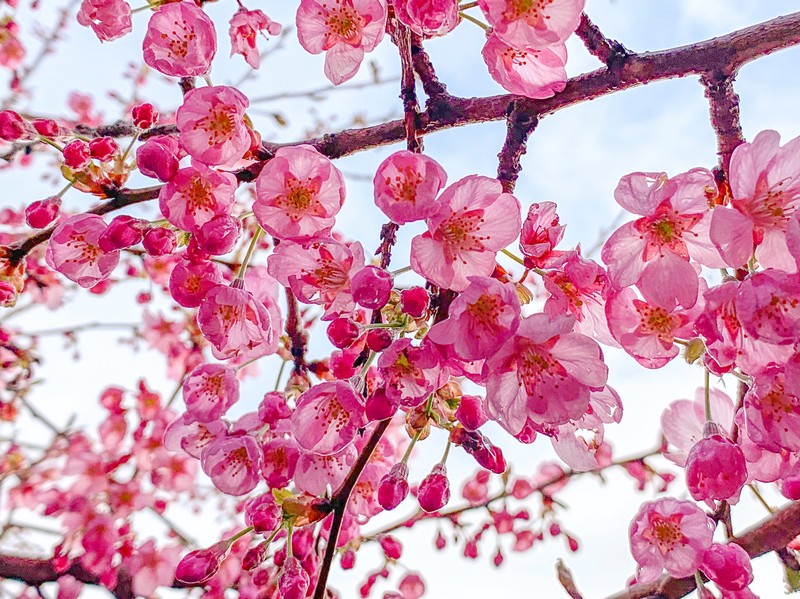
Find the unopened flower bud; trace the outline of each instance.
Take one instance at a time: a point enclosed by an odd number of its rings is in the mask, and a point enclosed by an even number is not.
[[[365,409],[365,415],[369,421],[377,421],[384,420],[394,415],[398,408],[399,404],[387,396],[384,388],[380,387],[366,398]]]
[[[118,150],[118,147],[115,141],[109,137],[102,137],[91,140],[89,143],[89,148],[91,156],[101,162],[106,162],[111,160],[116,154]]]
[[[351,284],[353,299],[360,305],[369,309],[379,309],[386,305],[390,296],[393,284],[392,275],[385,270],[375,266],[369,265],[361,269],[352,277]]]
[[[329,339],[334,346],[340,349],[344,349],[351,346],[360,335],[361,330],[358,324],[351,319],[343,317],[338,317],[331,321],[328,326],[326,331]]]
[[[54,196],[52,197],[35,201],[26,207],[25,214],[27,224],[33,228],[42,229],[48,226],[58,217],[62,200],[58,197]]]
[[[481,397],[470,395],[462,395],[459,405],[456,411],[456,417],[466,430],[474,431],[487,422],[488,418],[484,412]]]
[[[404,462],[399,462],[393,466],[389,472],[381,480],[378,489],[378,503],[386,510],[393,510],[406,498],[409,492],[409,487],[407,479],[408,475],[408,465]]]
[[[222,255],[232,251],[242,234],[242,227],[240,219],[229,215],[220,215],[203,224],[195,237],[198,245],[203,251],[210,255]]]
[[[386,329],[372,329],[367,332],[366,343],[367,347],[372,351],[377,353],[382,351],[390,346],[393,340],[391,332]]]
[[[449,481],[446,474],[446,468],[444,464],[438,463],[433,468],[430,474],[424,478],[420,484],[417,497],[421,508],[427,512],[435,512],[439,510],[448,503],[450,496],[450,492]]]
[[[25,133],[25,122],[19,114],[11,110],[2,110],[0,113],[0,139],[7,141],[15,141],[21,138]]]
[[[230,544],[226,539],[206,548],[192,551],[182,558],[176,568],[175,576],[176,580],[188,585],[197,585],[206,582],[215,575],[224,560],[230,552]]]
[[[59,132],[59,127],[56,121],[51,119],[36,119],[31,122],[34,128],[38,134],[44,137],[53,138],[57,136]]]
[[[309,585],[309,578],[298,559],[294,557],[287,557],[284,563],[284,571],[278,583],[278,587],[281,599],[304,599],[306,595]]]
[[[253,570],[262,564],[266,556],[270,545],[265,541],[255,546],[250,548],[245,554],[242,560],[242,568],[247,571]]]
[[[174,231],[163,227],[155,227],[148,230],[145,234],[143,240],[143,245],[148,254],[154,256],[160,256],[170,254],[174,251],[177,246],[177,239]]]
[[[429,306],[430,298],[427,291],[421,287],[413,287],[400,292],[400,307],[403,312],[415,318],[421,318]]]
[[[143,103],[133,107],[131,112],[134,126],[141,129],[145,129],[149,128],[155,124],[159,117],[159,113],[151,103]]]
[[[737,498],[747,479],[747,463],[741,448],[731,440],[718,434],[699,440],[688,453],[685,466],[687,487],[695,500],[727,500]]]
[[[126,248],[136,244],[143,240],[143,235],[142,230],[144,223],[140,220],[127,215],[122,215],[116,217],[111,221],[106,229],[98,238],[98,245],[103,252],[110,252]]]
[[[356,561],[356,553],[352,548],[348,548],[341,556],[340,565],[343,570],[348,570],[352,569],[355,565]]]
[[[91,159],[91,155],[88,144],[84,140],[76,139],[66,145],[63,149],[64,164],[72,169],[77,170],[81,169],[88,165]]]
[[[383,551],[387,559],[399,560],[402,555],[402,549],[403,551],[402,543],[396,538],[388,534],[386,535],[381,535],[378,540]]]

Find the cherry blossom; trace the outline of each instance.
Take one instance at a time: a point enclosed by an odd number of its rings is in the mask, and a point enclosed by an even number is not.
[[[99,246],[99,237],[108,228],[102,217],[92,214],[80,214],[61,221],[54,230],[47,247],[46,258],[48,265],[82,287],[89,288],[108,278],[119,262],[119,251],[103,252]]]
[[[352,78],[356,74],[366,52],[372,52],[382,39],[385,31],[387,12],[386,0],[301,0],[296,17],[296,24],[300,43],[304,49],[313,54],[326,52],[324,71],[325,75],[334,85],[338,85]]]
[[[345,198],[345,185],[341,173],[330,160],[308,145],[278,149],[273,159],[268,162],[256,180],[256,199],[253,205],[253,211],[259,223],[267,232],[281,240],[285,239],[300,242],[313,238],[327,236],[334,224],[334,218],[341,208]]]
[[[411,264],[413,270],[435,284],[456,291],[464,291],[469,284],[468,277],[472,275],[490,275],[493,271],[497,252],[509,245],[519,234],[521,222],[519,201],[512,195],[504,192],[499,181],[486,177],[471,175],[449,186],[439,197],[439,210],[426,220],[429,231],[412,239]]]
[[[425,155],[403,150],[391,155],[380,164],[373,179],[375,204],[395,223],[402,224],[431,217],[439,209],[435,197],[446,183],[447,176],[443,168],[433,159]]]
[[[243,495],[253,490],[257,485],[260,479],[259,472],[262,459],[262,455],[257,443],[251,436],[228,437],[212,441],[201,451],[201,465],[204,471],[211,479],[213,484],[225,494],[237,496]]]
[[[180,170],[159,192],[159,206],[166,219],[173,225],[189,232],[196,233],[206,223],[216,216],[227,214],[235,201],[236,179],[232,174],[214,170],[200,163]]]
[[[456,27],[459,21],[457,0],[394,0],[394,8],[397,19],[418,35],[426,37],[433,37],[447,34]]]
[[[131,9],[129,3],[124,0],[82,0],[77,16],[78,23],[92,29],[101,41],[112,41],[125,35],[132,30]]]
[[[239,398],[239,386],[234,370],[222,364],[204,364],[194,369],[183,381],[183,397],[188,413],[199,422],[207,422],[219,419]]]
[[[576,29],[584,6],[584,0],[478,0],[479,5],[498,36],[508,44],[518,47],[530,46],[537,47],[544,47],[551,44],[564,42]]]
[[[357,429],[364,424],[363,416],[364,402],[354,391],[350,383],[341,381],[320,383],[299,396],[297,406],[291,418],[293,435],[300,447],[307,451],[325,455],[332,455],[342,450],[350,444],[355,437]]]
[[[260,10],[247,10],[242,7],[230,19],[229,28],[229,34],[231,42],[231,57],[235,54],[241,54],[252,68],[259,69],[261,58],[256,45],[256,37],[262,30],[273,36],[280,34],[282,28],[280,24],[274,22]]]
[[[150,18],[142,46],[145,64],[168,76],[181,77],[189,77],[207,74],[216,51],[216,34],[213,23],[206,13],[193,2],[179,1],[160,5]]]
[[[430,344],[424,344],[420,346],[413,346],[410,338],[404,338],[396,341],[388,348],[382,352],[378,360],[378,368],[387,385],[385,392],[389,399],[405,406],[415,406],[420,404],[439,386],[440,370],[437,354]]]
[[[482,52],[483,58],[493,79],[509,92],[535,99],[542,99],[551,97],[565,88],[567,79],[565,68],[567,57],[566,47],[561,43],[542,47],[522,47],[510,45],[493,32],[488,37]]]

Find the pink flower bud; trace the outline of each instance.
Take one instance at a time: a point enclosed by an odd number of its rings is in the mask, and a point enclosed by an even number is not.
[[[58,217],[61,203],[61,198],[53,196],[45,199],[32,202],[25,210],[26,223],[33,228],[42,229],[48,226]]]
[[[277,423],[281,420],[291,417],[291,410],[287,404],[285,396],[279,392],[267,392],[264,396],[258,408],[258,415],[260,420],[265,424],[273,425]]]
[[[57,136],[59,132],[59,127],[56,121],[49,119],[36,119],[31,122],[34,128],[38,134],[44,137],[52,138]]]
[[[356,554],[354,550],[349,548],[341,555],[340,565],[343,570],[348,570],[352,569],[355,565],[356,561]]]
[[[381,480],[378,489],[378,503],[386,510],[393,510],[406,498],[409,492],[409,486],[407,481],[408,473],[408,465],[402,461],[393,466],[389,472]]]
[[[699,501],[711,499],[716,500],[725,500],[737,498],[747,479],[747,466],[743,452],[737,444],[721,435],[717,434],[698,441],[689,452],[685,464],[687,486],[693,498]]]
[[[19,114],[11,110],[2,110],[0,113],[0,139],[7,141],[15,141],[21,138],[25,133],[25,122]]]
[[[77,170],[81,169],[88,165],[91,159],[91,155],[88,144],[82,140],[76,139],[66,145],[63,149],[63,153],[65,165],[72,169]]]
[[[0,307],[11,307],[16,303],[18,294],[17,289],[9,281],[0,281]]]
[[[700,568],[719,588],[731,591],[739,591],[748,586],[754,580],[749,555],[744,549],[735,543],[719,544],[714,543],[704,554]]]
[[[182,558],[176,568],[175,576],[176,580],[185,584],[194,585],[204,583],[214,576],[227,556],[230,550],[230,545],[226,539],[207,548],[192,551]]]
[[[332,344],[339,349],[344,349],[351,346],[359,336],[361,331],[359,325],[351,319],[343,317],[339,317],[331,321],[327,328],[327,335]]]
[[[242,227],[240,219],[234,217],[229,215],[220,215],[203,224],[196,236],[196,240],[198,245],[202,250],[211,255],[220,255],[228,253],[234,248],[242,233]]]
[[[399,560],[402,555],[402,543],[396,538],[391,535],[381,535],[379,538],[379,542],[384,553],[387,559]]]
[[[450,441],[457,445],[461,446],[468,453],[473,456],[480,465],[495,473],[500,474],[506,470],[507,465],[501,449],[493,445],[483,434],[478,431],[469,431],[463,428],[457,427],[451,430],[450,435]]]
[[[242,568],[247,571],[251,571],[261,565],[266,557],[270,545],[266,541],[248,549],[242,560]]]
[[[390,417],[396,413],[400,402],[391,398],[386,394],[385,389],[381,387],[375,390],[367,399],[365,403],[365,412],[366,418],[370,421],[376,421],[383,420]]]
[[[122,215],[114,218],[105,230],[99,237],[98,241],[98,245],[103,252],[110,252],[126,248],[136,244],[143,240],[143,236],[142,229],[145,222],[127,215]]]
[[[153,105],[149,103],[143,103],[133,107],[131,112],[134,126],[141,129],[147,129],[154,125],[158,121],[159,113]]]
[[[484,412],[481,398],[476,396],[468,395],[462,395],[459,405],[456,411],[456,417],[466,430],[474,431],[487,422],[488,419]]]
[[[493,559],[493,562],[496,567],[498,567],[503,563],[504,559],[504,557],[502,552],[498,547],[498,549]]]
[[[105,162],[109,161],[114,157],[118,150],[118,147],[115,141],[109,137],[102,137],[91,140],[89,143],[89,148],[91,156],[101,162]]]
[[[168,182],[176,175],[179,169],[180,149],[176,138],[169,136],[155,136],[145,141],[136,151],[136,163],[141,173],[145,176],[155,178],[163,182]]]
[[[385,270],[375,266],[369,265],[359,271],[352,277],[351,284],[353,299],[360,305],[368,309],[379,309],[386,305],[390,296],[393,284],[392,276]]]
[[[445,548],[447,543],[445,538],[443,534],[439,531],[435,540],[435,547],[439,550],[441,550]]]
[[[418,599],[425,594],[425,585],[421,577],[417,574],[411,571],[402,578],[399,584],[399,590],[402,595],[403,599]]]
[[[420,484],[417,497],[421,508],[427,512],[435,512],[439,510],[448,503],[450,496],[450,491],[449,482],[446,473],[446,468],[444,464],[438,463],[433,468],[430,474],[424,478]]]
[[[400,307],[403,312],[415,318],[421,318],[428,307],[430,300],[428,293],[423,287],[413,287],[412,288],[401,291],[400,295],[401,299],[400,303]]]
[[[163,227],[155,227],[150,229],[144,234],[143,241],[143,245],[148,254],[152,256],[160,256],[170,254],[174,251],[177,246],[177,239],[174,231]]]
[[[366,344],[369,349],[375,352],[380,352],[389,347],[393,340],[391,332],[386,329],[372,329],[368,331],[366,339]]]
[[[284,571],[278,583],[278,587],[281,599],[304,599],[306,595],[309,585],[309,578],[298,559],[294,557],[288,557],[284,564]]]
[[[281,525],[282,519],[282,510],[275,502],[273,495],[269,492],[256,497],[248,502],[245,507],[245,521],[248,525],[253,526],[255,532],[259,534],[267,534],[271,533]]]

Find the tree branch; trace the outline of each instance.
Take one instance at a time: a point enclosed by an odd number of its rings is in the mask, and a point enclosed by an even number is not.
[[[512,102],[509,108],[509,113],[507,117],[507,132],[504,144],[498,156],[498,179],[501,183],[505,192],[513,193],[521,167],[520,161],[526,150],[527,139],[538,123],[538,117],[534,114],[518,110],[517,102]]]
[[[583,42],[588,51],[606,65],[610,67],[624,59],[632,53],[616,40],[611,40],[604,36],[600,30],[590,19],[584,12],[575,33]]]
[[[728,179],[731,155],[737,146],[744,142],[740,121],[739,104],[739,96],[734,92],[733,84],[735,73],[726,73],[719,70],[701,75],[701,82],[705,89],[705,95],[709,102],[710,116],[710,122],[716,134],[720,169],[726,180]]]

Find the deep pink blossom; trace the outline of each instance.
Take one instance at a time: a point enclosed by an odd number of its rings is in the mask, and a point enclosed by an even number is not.
[[[92,29],[101,41],[112,41],[125,35],[132,30],[131,13],[131,6],[124,0],[83,0],[79,9],[77,16],[78,23]]]
[[[386,270],[373,265],[367,265],[354,274],[351,280],[351,288],[354,301],[364,308],[375,310],[381,309],[388,303],[393,287],[393,276]]]
[[[780,147],[780,136],[777,132],[769,130],[758,134],[752,142],[739,145],[733,152],[729,169],[730,185],[733,198],[729,208],[718,207],[712,212],[711,237],[728,265],[736,268],[747,263],[755,250],[755,258],[763,268],[776,268],[789,272],[795,272],[797,267],[787,246],[786,234],[789,221],[800,203],[800,136]]]
[[[513,46],[505,42],[492,31],[488,36],[482,51],[483,58],[493,79],[509,92],[535,99],[542,99],[551,97],[565,88],[567,79],[565,67],[567,59],[567,50],[563,44],[537,47]]]
[[[709,200],[718,194],[714,177],[710,171],[698,168],[669,179],[662,173],[634,173],[622,178],[615,191],[615,199],[625,209],[643,217],[624,225],[614,232],[603,247],[602,258],[608,267],[608,275],[612,284],[619,288],[637,285],[648,302],[669,309],[677,304],[690,309],[695,303],[699,292],[698,272],[689,259],[711,268],[718,268],[724,265],[708,234],[711,216]]]
[[[563,43],[577,28],[584,5],[584,0],[479,0],[478,3],[496,34],[507,43],[519,47],[529,46],[542,47],[557,43]]]
[[[227,540],[223,540],[210,547],[191,551],[181,559],[177,566],[175,573],[176,580],[189,585],[203,584],[215,575],[230,552],[231,545]]]
[[[498,180],[481,176],[471,175],[448,187],[439,197],[439,210],[426,221],[429,231],[414,238],[412,242],[410,262],[413,270],[435,285],[461,292],[468,287],[468,276],[475,275],[489,276],[493,272],[497,253],[511,243],[519,233],[521,222],[519,201],[512,195],[504,192]]]
[[[789,274],[773,269],[769,269],[754,274],[741,283],[737,291],[736,300],[736,310],[738,318],[746,332],[755,339],[777,345],[791,344],[800,338],[800,274]]]
[[[458,0],[394,0],[394,8],[397,19],[418,35],[426,37],[432,37],[444,35],[453,30],[459,22],[458,9]]]
[[[745,589],[753,580],[752,568],[749,555],[743,548],[734,542],[726,544],[714,544],[705,552],[700,569],[721,589],[729,591],[739,591]]]
[[[239,400],[239,386],[235,370],[222,364],[203,364],[194,369],[183,381],[183,398],[188,412],[192,417],[201,422],[206,422],[221,418],[228,409]]]
[[[168,76],[181,77],[201,76],[207,73],[216,50],[216,34],[213,23],[203,10],[193,2],[181,1],[163,4],[157,8],[150,19],[143,43],[143,53],[145,64]]]
[[[531,204],[522,226],[519,245],[528,267],[536,267],[541,268],[546,267],[554,257],[558,257],[561,253],[554,249],[562,240],[566,226],[560,224],[560,219],[556,211],[557,205],[553,202],[540,202]]]
[[[198,307],[210,290],[225,282],[223,274],[220,268],[216,263],[206,260],[192,260],[184,259],[177,262],[170,275],[169,282],[169,292],[173,299],[181,306],[189,308]]]
[[[689,452],[686,462],[686,483],[692,497],[697,501],[710,500],[724,500],[734,504],[738,502],[739,494],[747,479],[748,475],[746,460],[741,448],[728,438],[720,434],[712,434],[701,439]]]
[[[163,182],[169,182],[179,171],[179,161],[182,156],[181,148],[176,136],[158,135],[147,139],[136,151],[136,164],[142,174],[148,177],[155,178]]]
[[[45,256],[48,265],[82,287],[89,288],[108,278],[119,262],[119,251],[103,252],[99,246],[100,235],[106,230],[107,226],[102,217],[92,214],[80,214],[64,220],[57,225],[49,241]]]
[[[278,35],[282,29],[281,25],[272,21],[260,10],[247,10],[242,7],[230,19],[229,28],[229,34],[231,42],[231,57],[235,54],[241,54],[252,68],[258,69],[260,65],[260,56],[256,42],[257,35],[262,31],[266,31],[270,35]]]
[[[443,168],[433,159],[425,155],[403,150],[391,155],[383,161],[377,170],[373,181],[375,203],[392,221],[398,224],[429,218],[439,209],[435,197],[446,183],[447,175]]]
[[[452,345],[453,352],[461,358],[468,361],[486,358],[493,354],[516,331],[520,318],[521,308],[513,285],[501,283],[489,277],[471,276],[469,280],[469,286],[452,302],[448,312],[448,318],[435,324],[429,331],[428,338],[435,343],[441,345]]]
[[[372,52],[382,39],[385,32],[387,13],[386,0],[337,0],[330,2],[323,0],[301,0],[296,17],[296,24],[300,43],[306,51],[315,54],[326,52],[324,71],[327,78],[335,85],[345,82],[356,74],[366,52]]]
[[[225,494],[237,496],[243,495],[253,490],[260,480],[260,471],[262,456],[258,443],[250,436],[245,435],[236,437],[229,437],[212,441],[201,451],[201,466],[203,470],[211,479],[216,488]]]
[[[364,254],[360,243],[356,242],[349,245],[330,239],[311,241],[301,244],[285,241],[278,245],[268,259],[268,272],[283,285],[290,288],[301,302],[324,305],[325,311],[324,320],[329,320],[344,312],[349,312],[355,308],[350,283],[352,276],[364,266]]]
[[[435,512],[441,509],[448,503],[450,496],[450,487],[445,464],[439,463],[434,466],[432,470],[420,483],[417,496],[420,506],[425,512]]]
[[[655,580],[665,568],[667,573],[676,578],[691,576],[699,568],[706,550],[711,546],[713,533],[712,522],[701,509],[691,502],[667,498],[644,502],[631,524],[629,533],[632,553],[638,564],[637,582],[646,583]]]
[[[409,492],[408,477],[408,467],[406,463],[401,461],[394,465],[389,472],[381,480],[378,489],[377,495],[378,501],[383,509],[388,510],[393,510],[407,497]]]
[[[415,406],[420,404],[435,390],[439,387],[440,368],[437,353],[430,344],[424,344],[420,346],[413,346],[410,338],[401,338],[393,343],[390,347],[383,351],[378,360],[378,368],[386,384],[386,394],[388,398],[405,406]]]
[[[53,196],[45,199],[34,201],[26,207],[25,212],[26,223],[33,228],[42,229],[47,227],[58,217],[61,205],[61,197]]]
[[[534,423],[555,426],[581,417],[588,407],[590,390],[605,387],[608,370],[602,359],[602,353],[596,342],[582,334],[571,332],[575,318],[543,314],[535,314],[521,320],[516,333],[494,354],[487,359],[484,368],[486,375],[486,411],[488,416],[499,423],[512,434],[519,434],[529,417]]]
[[[231,358],[242,352],[250,352],[250,358],[274,353],[277,349],[279,341],[280,314],[277,306],[271,301],[268,306],[260,299],[256,299],[251,292],[239,285],[219,285],[209,291],[201,302],[197,317],[201,332],[212,344],[221,358]]]
[[[759,446],[771,452],[780,452],[782,448],[793,452],[800,450],[800,373],[797,365],[790,362],[785,366],[774,366],[757,375],[744,398],[745,422],[748,437]]]
[[[228,214],[235,200],[234,196],[237,185],[235,175],[217,171],[197,162],[192,166],[180,170],[159,192],[159,206],[164,217],[173,225],[189,232],[196,233],[207,222],[216,216]]]
[[[268,486],[272,488],[281,488],[289,484],[289,481],[293,479],[301,453],[294,439],[275,438],[265,443],[262,447],[263,457],[262,475]]]
[[[256,199],[253,205],[253,211],[258,222],[267,232],[281,240],[303,241],[316,237],[326,237],[335,223],[334,218],[341,208],[345,198],[345,186],[342,174],[330,160],[308,144],[292,147],[280,148],[265,166],[256,180]]]
[[[331,455],[340,451],[352,442],[355,437],[357,429],[364,424],[364,405],[363,398],[356,394],[349,382],[336,381],[319,383],[301,394],[297,401],[297,407],[291,418],[293,435],[299,445],[305,450],[324,455]]]
[[[245,95],[233,87],[225,86],[211,86],[192,89],[184,97],[184,102],[176,113],[176,122],[179,132],[179,139],[184,149],[196,160],[209,165],[226,165],[237,162],[251,146],[251,136],[244,117],[249,101]]]

